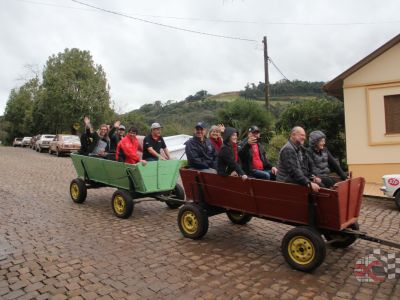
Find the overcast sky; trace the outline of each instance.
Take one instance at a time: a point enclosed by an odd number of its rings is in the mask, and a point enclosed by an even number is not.
[[[21,85],[33,74],[26,65],[32,66],[41,72],[49,56],[61,52],[66,48],[77,48],[90,51],[95,62],[104,66],[111,89],[111,96],[117,112],[126,112],[157,100],[181,100],[203,88],[213,94],[242,89],[246,83],[264,81],[262,37],[267,35],[269,55],[287,78],[314,81],[329,81],[393,37],[400,33],[400,2],[396,0],[317,0],[277,0],[273,1],[259,0],[148,0],[144,1],[122,0],[79,0],[86,3],[134,17],[191,30],[252,40],[256,42],[219,38],[170,29],[99,11],[68,0],[0,0],[0,115],[3,114],[10,90]],[[270,82],[284,78],[270,65]]]

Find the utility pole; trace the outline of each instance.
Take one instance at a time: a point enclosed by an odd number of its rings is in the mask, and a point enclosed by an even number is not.
[[[269,109],[269,78],[268,59],[267,40],[266,36],[264,36],[262,41],[264,45],[264,61],[265,79],[265,104],[268,111]]]

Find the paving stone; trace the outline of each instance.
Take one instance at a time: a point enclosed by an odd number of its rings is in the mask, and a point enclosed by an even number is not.
[[[196,241],[183,238],[177,226],[177,210],[168,209],[163,202],[143,202],[135,206],[133,216],[125,220],[115,218],[110,207],[110,199],[115,190],[110,188],[89,189],[86,201],[80,205],[73,203],[69,196],[69,183],[76,175],[70,157],[57,157],[25,149],[0,147],[0,208],[0,220],[5,220],[0,229],[0,245],[9,245],[10,252],[5,259],[0,261],[0,299],[35,297],[39,299],[156,299],[176,300],[181,299],[315,299],[400,299],[400,279],[388,280],[382,283],[359,283],[352,272],[357,259],[364,257],[366,249],[379,248],[391,252],[396,250],[360,240],[346,249],[338,249],[328,246],[325,262],[310,275],[292,270],[285,262],[280,253],[281,239],[292,227],[255,218],[245,226],[232,226],[224,214],[209,217],[210,228],[203,240]],[[374,236],[400,242],[400,213],[394,206],[393,202],[364,197],[359,221],[361,229]]]

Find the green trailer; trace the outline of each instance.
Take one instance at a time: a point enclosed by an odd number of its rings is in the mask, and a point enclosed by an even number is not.
[[[70,186],[70,195],[72,200],[76,203],[83,203],[86,199],[88,189],[107,187],[112,187],[117,188],[112,197],[111,203],[115,216],[122,218],[128,218],[133,213],[134,205],[143,201],[156,200],[165,202],[169,208],[175,209],[180,207],[185,202],[184,189],[177,183],[178,171],[184,162],[177,160],[164,160],[149,162],[144,166],[140,163],[135,165],[99,158],[86,156],[75,154],[71,154],[72,161],[77,173],[78,177],[72,180]],[[154,198],[152,199],[142,199],[144,198]]]

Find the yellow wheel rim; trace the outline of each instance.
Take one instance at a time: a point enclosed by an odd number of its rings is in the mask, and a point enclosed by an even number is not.
[[[231,216],[234,220],[239,221],[242,219],[244,214],[242,213],[235,212],[231,212],[230,216],[231,214]]]
[[[181,219],[181,223],[182,227],[186,233],[191,234],[193,234],[197,232],[198,228],[198,220],[196,216],[193,212],[189,211],[185,211],[182,216]]]
[[[315,256],[315,249],[313,244],[309,238],[302,236],[294,236],[290,241],[288,245],[288,249],[289,255],[292,260],[298,264],[302,265],[306,265],[312,262]]]
[[[115,211],[118,213],[116,214],[123,214],[125,210],[126,206],[126,204],[125,200],[122,196],[118,195],[115,197],[114,198],[113,203]]]
[[[71,197],[75,200],[77,200],[79,196],[79,188],[78,184],[74,183],[73,183],[70,188]]]

